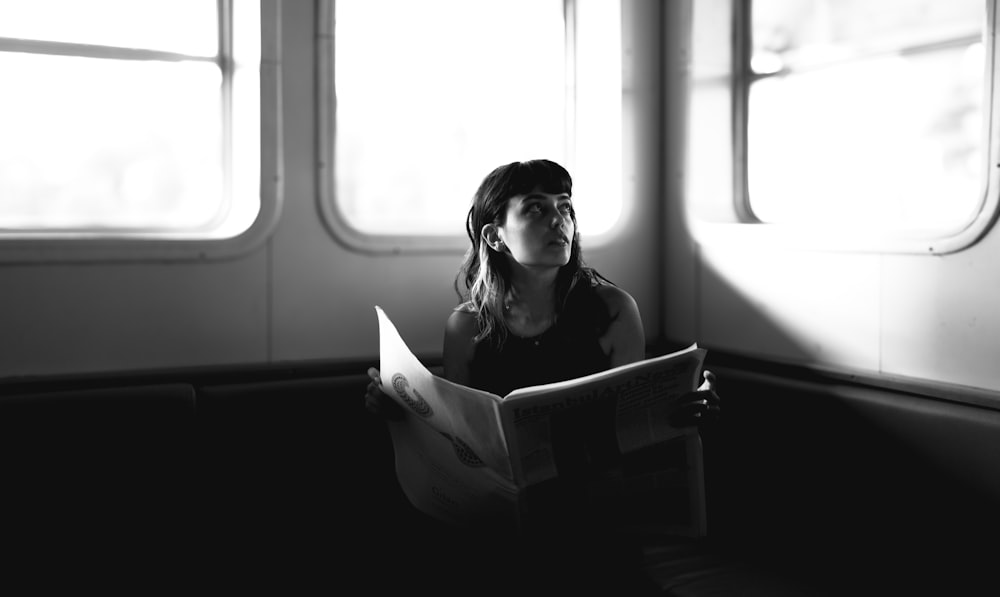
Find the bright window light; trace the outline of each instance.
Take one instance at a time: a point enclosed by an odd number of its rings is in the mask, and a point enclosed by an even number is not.
[[[229,13],[235,18],[232,49],[219,42],[219,2],[202,0],[153,2],[24,0],[0,3],[0,71],[5,75],[0,102],[0,237],[64,235],[215,238],[232,236],[249,228],[259,209],[259,103],[260,9],[258,3],[240,2]]]
[[[755,0],[752,5],[752,81],[748,97],[747,164],[748,201],[751,212],[763,222],[829,225],[944,233],[960,230],[974,218],[984,201],[985,130],[982,101],[984,93],[983,37],[986,13],[982,0],[899,0],[887,1],[821,0],[803,1]]]
[[[424,236],[464,236],[464,220],[472,196],[485,174],[503,163],[545,157],[563,163],[574,176],[574,197],[583,232],[599,235],[615,224],[621,210],[620,148],[621,104],[620,8],[618,2],[545,0],[434,0],[416,3],[409,0],[338,0],[335,4],[335,137],[334,198],[338,213],[352,229],[367,235]],[[574,37],[567,38],[566,14],[574,15]]]

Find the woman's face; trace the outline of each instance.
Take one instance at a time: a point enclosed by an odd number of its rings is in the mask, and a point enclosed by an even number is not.
[[[567,194],[550,194],[537,189],[527,194],[513,196],[507,203],[505,223],[497,227],[498,237],[505,245],[509,255],[518,263],[525,266],[548,266],[561,267],[569,262],[576,228],[571,197]]]

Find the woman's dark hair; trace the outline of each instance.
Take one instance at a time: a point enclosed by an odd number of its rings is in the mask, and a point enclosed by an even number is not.
[[[466,231],[471,243],[454,284],[457,295],[476,313],[480,332],[476,337],[476,342],[489,338],[501,344],[506,336],[504,306],[511,297],[510,266],[505,255],[490,248],[480,234],[487,224],[504,225],[508,202],[513,196],[527,194],[537,189],[546,193],[572,195],[572,178],[566,169],[552,160],[538,159],[521,162],[513,162],[496,168],[484,178],[475,194],[466,219]],[[592,284],[596,280],[607,282],[604,278],[583,263],[578,231],[572,239],[570,260],[558,272],[556,283],[556,317],[560,313],[570,290],[582,277]],[[576,229],[576,216],[574,211],[572,218]]]

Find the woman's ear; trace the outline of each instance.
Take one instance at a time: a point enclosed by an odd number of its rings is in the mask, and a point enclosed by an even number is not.
[[[499,252],[504,252],[505,246],[499,234],[499,227],[493,223],[484,225],[481,232],[481,236],[484,242],[493,250]]]

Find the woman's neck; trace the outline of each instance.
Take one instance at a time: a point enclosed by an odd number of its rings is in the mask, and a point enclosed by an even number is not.
[[[505,316],[508,327],[516,336],[532,336],[542,333],[555,322],[555,295],[557,268],[540,270],[524,268],[519,268],[514,270],[511,281],[512,292],[505,305]]]

